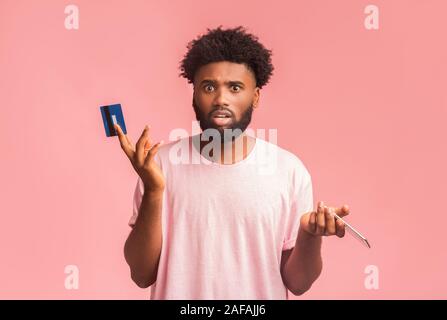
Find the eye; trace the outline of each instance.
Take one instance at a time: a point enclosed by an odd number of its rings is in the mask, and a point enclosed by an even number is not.
[[[233,91],[239,92],[241,88],[239,85],[232,85],[231,88],[235,90]],[[233,88],[237,88],[237,90],[235,89]]]
[[[213,86],[209,84],[204,87],[204,88],[206,92],[211,92],[212,90],[213,89],[208,90],[208,88],[213,88]]]

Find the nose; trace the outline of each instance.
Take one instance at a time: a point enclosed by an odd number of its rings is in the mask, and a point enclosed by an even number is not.
[[[222,88],[218,89],[217,89],[215,94],[213,103],[215,107],[228,107],[229,105],[228,101],[227,94]]]

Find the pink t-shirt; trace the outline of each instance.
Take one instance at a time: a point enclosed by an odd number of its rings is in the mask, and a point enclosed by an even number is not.
[[[282,280],[280,268],[282,250],[292,249],[295,244],[301,215],[313,210],[312,184],[310,175],[298,157],[274,144],[258,138],[254,147],[246,158],[234,164],[228,165],[210,161],[199,153],[195,147],[190,147],[190,152],[183,152],[191,142],[191,138],[184,138],[160,147],[156,159],[166,179],[162,213],[162,247],[156,282],[151,287],[151,299],[288,299],[288,292]],[[129,222],[131,227],[136,221],[144,190],[142,180],[138,178],[133,200],[133,214]],[[179,162],[178,154],[183,156],[183,162]]]

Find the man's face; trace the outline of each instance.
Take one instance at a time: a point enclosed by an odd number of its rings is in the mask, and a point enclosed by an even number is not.
[[[207,64],[201,67],[196,73],[194,80],[194,86],[193,107],[196,114],[196,119],[200,122],[200,126],[203,131],[207,129],[213,128],[218,130],[221,136],[221,143],[230,142],[224,140],[224,129],[240,129],[243,133],[250,123],[253,109],[257,107],[260,89],[256,87],[256,82],[254,74],[244,64],[240,64],[224,61]]]

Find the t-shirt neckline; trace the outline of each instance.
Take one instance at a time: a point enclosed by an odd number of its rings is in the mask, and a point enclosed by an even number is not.
[[[193,142],[193,136],[189,139],[191,139],[191,145],[194,153],[198,154],[200,158],[201,163],[214,166],[220,168],[233,168],[244,164],[250,160],[255,154],[257,150],[259,143],[259,139],[256,137],[252,137],[254,136],[246,135],[254,138],[255,142],[254,146],[247,156],[243,159],[235,163],[231,164],[224,164],[210,160],[204,156],[203,156],[199,150],[197,150]]]

